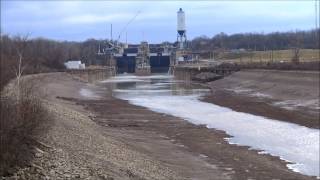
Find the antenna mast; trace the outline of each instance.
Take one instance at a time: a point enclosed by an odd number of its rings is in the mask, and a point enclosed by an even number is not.
[[[140,9],[133,17],[133,18],[128,21],[128,22],[123,28],[120,32],[118,38],[119,41],[122,34],[127,28],[130,23],[135,20],[135,18],[141,13]]]
[[[127,30],[126,32],[126,45],[127,43]]]

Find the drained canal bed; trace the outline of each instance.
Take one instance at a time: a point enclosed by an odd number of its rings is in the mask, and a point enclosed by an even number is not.
[[[200,101],[201,97],[211,92],[209,89],[197,85],[174,80],[172,76],[165,75],[145,76],[122,75],[103,81],[113,88],[113,95],[118,98],[126,100],[135,105],[142,106],[154,111],[171,115],[182,118],[195,124],[205,124],[208,128],[212,128],[224,131],[233,137],[226,139],[230,144],[244,145],[260,151],[260,153],[267,153],[279,157],[293,164],[288,164],[288,168],[306,175],[319,176],[319,130],[305,127],[299,125],[270,119],[245,113],[236,112],[231,109]]]

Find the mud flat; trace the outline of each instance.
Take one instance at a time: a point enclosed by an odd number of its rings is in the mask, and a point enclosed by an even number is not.
[[[207,128],[206,126],[192,124],[182,119],[167,115],[153,112],[145,108],[131,105],[125,101],[114,99],[109,100],[89,101],[78,101],[78,103],[87,107],[87,109],[97,114],[93,121],[104,127],[106,135],[124,142],[138,151],[148,155],[167,165],[168,168],[177,172],[184,178],[189,179],[289,179],[315,179],[315,177],[305,176],[290,170],[286,167],[287,162],[280,160],[279,158],[268,155],[259,154],[258,151],[248,150],[248,147],[233,145],[228,144],[225,138],[230,137],[222,131]],[[180,177],[175,177],[175,179],[180,179]]]
[[[206,97],[204,101],[213,103],[221,106],[228,107],[236,111],[244,112],[271,118],[299,124],[305,126],[319,129],[320,125],[319,115],[320,109],[319,102],[319,72],[315,71],[289,71],[267,70],[242,70],[222,79],[207,84],[212,90],[212,95]]]

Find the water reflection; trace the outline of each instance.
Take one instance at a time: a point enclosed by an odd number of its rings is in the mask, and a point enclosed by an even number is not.
[[[141,96],[145,96],[147,95],[152,96],[156,95],[157,96],[161,95],[162,96],[166,96],[171,95],[175,96],[196,95],[203,95],[211,91],[207,88],[196,84],[175,80],[172,76],[165,75],[145,76],[130,76],[127,78],[135,78],[135,80],[130,82],[122,80],[127,76],[122,75],[111,80],[108,84],[113,90],[115,96],[136,96],[134,97]],[[107,82],[109,81],[104,81]]]

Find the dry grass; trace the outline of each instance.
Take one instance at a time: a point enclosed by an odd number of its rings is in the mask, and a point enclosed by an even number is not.
[[[1,141],[0,152],[1,150],[0,159],[0,176],[12,175],[18,167],[28,165],[33,157],[33,152],[34,136],[42,131],[39,131],[39,126],[48,119],[48,113],[42,103],[41,98],[35,89],[37,88],[31,81],[22,81],[20,88],[20,98],[18,98],[16,86],[10,87],[7,93],[2,92],[0,101],[2,106],[0,107],[1,113],[1,119],[0,133]]]
[[[228,63],[228,62],[220,64],[219,67],[222,68],[227,68],[236,70],[245,69],[260,69],[279,70],[301,70],[316,71],[320,71],[320,61],[313,61],[309,62],[302,62],[298,63],[286,62],[258,62],[238,63]]]
[[[259,51],[232,53],[223,53],[219,54],[216,58],[216,60],[226,62],[235,62],[239,63],[256,62],[290,62],[294,56],[294,50],[288,50],[266,51]],[[300,52],[300,62],[320,61],[320,50],[318,49],[301,49]]]

